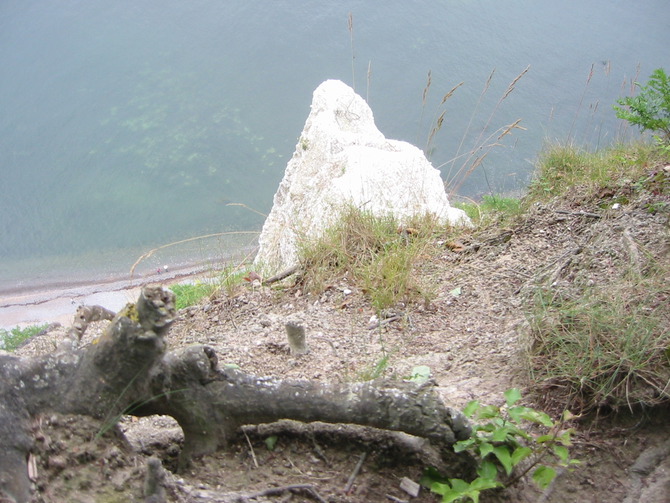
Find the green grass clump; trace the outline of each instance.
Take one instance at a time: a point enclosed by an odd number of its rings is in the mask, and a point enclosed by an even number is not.
[[[640,405],[648,406],[670,401],[670,331],[667,326],[670,315],[670,286],[663,280],[669,276],[666,271],[644,279],[628,278],[584,291],[580,298],[562,298],[560,292],[551,288],[539,288],[529,316],[531,377],[540,388],[550,388],[566,394],[574,409],[589,410],[605,406],[615,409],[625,406],[632,409]]]
[[[0,329],[0,349],[8,351],[13,351],[19,347],[23,342],[44,330],[48,325],[44,324],[42,325],[34,325],[23,328],[15,327],[10,330]]]
[[[647,266],[640,268],[638,259],[631,257],[631,267],[605,278],[603,284],[572,284],[570,293],[561,287],[543,285],[538,287],[528,312],[531,377],[538,388],[563,392],[574,409],[588,410],[604,407],[614,408],[648,406],[670,401],[670,331],[667,324],[670,319],[670,288],[667,281],[670,264],[664,254],[642,249]],[[653,143],[637,143],[629,145],[620,145],[594,152],[588,152],[570,145],[549,147],[541,156],[536,177],[523,204],[555,200],[562,204],[609,210],[615,202],[623,206],[634,202],[651,213],[667,212],[670,193],[670,178],[664,168],[670,161],[669,151]]]
[[[379,310],[393,306],[400,302],[428,301],[432,295],[430,289],[420,281],[413,268],[418,259],[432,246],[433,236],[438,226],[432,217],[418,218],[402,227],[394,217],[378,217],[354,207],[346,207],[337,222],[327,230],[318,241],[304,241],[299,248],[300,261],[304,271],[302,280],[305,291],[318,294],[344,278],[359,287],[368,295],[373,306]]]
[[[205,298],[214,296],[220,292],[233,296],[237,293],[239,288],[249,278],[245,278],[250,272],[241,264],[235,265],[226,265],[221,271],[215,272],[205,281],[198,281],[194,283],[183,283],[171,285],[169,288],[176,296],[176,306],[177,310],[192,306],[198,303]]]
[[[628,145],[620,145],[594,152],[590,152],[573,145],[552,145],[547,147],[539,158],[536,175],[528,190],[527,202],[549,199],[553,197],[567,197],[571,198],[571,194],[581,194],[587,198],[596,197],[606,189],[616,190],[647,176],[650,167],[668,161],[668,154],[654,144],[646,143],[636,143]]]
[[[176,309],[179,310],[196,304],[206,297],[210,296],[217,291],[218,287],[217,284],[205,282],[198,282],[194,283],[190,283],[174,284],[169,287],[176,297]]]
[[[467,215],[477,227],[482,227],[487,226],[493,223],[504,225],[507,220],[519,215],[524,211],[525,207],[521,199],[511,197],[507,197],[497,194],[484,195],[479,203],[473,202],[455,202],[454,206],[465,211]]]

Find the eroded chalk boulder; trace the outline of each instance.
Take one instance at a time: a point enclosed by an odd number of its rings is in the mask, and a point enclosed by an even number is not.
[[[310,112],[293,155],[287,166],[284,177],[274,197],[273,207],[264,225],[259,241],[260,247],[255,263],[272,274],[298,264],[297,245],[301,240],[317,238],[334,220],[343,208],[351,204],[379,216],[392,215],[401,223],[416,215],[432,214],[445,224],[468,225],[469,220],[463,211],[450,206],[439,171],[432,166],[421,150],[406,142],[386,139],[375,125],[372,111],[365,101],[348,86],[338,80],[327,80],[315,90]]]

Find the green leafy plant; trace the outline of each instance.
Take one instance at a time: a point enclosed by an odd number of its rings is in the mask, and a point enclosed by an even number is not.
[[[16,349],[26,340],[36,335],[45,329],[48,325],[44,324],[42,325],[34,325],[22,328],[16,327],[10,330],[0,329],[0,349],[3,349],[7,351],[12,351]]]
[[[636,82],[636,86],[640,88],[640,92],[638,96],[627,97],[617,100],[618,106],[613,106],[618,118],[626,120],[630,123],[639,127],[644,131],[650,131],[662,134],[666,143],[670,141],[670,79],[662,68],[658,68],[651,75],[647,85],[643,86]]]
[[[557,423],[546,413],[517,404],[521,398],[521,392],[515,388],[505,391],[506,406],[502,408],[471,401],[462,412],[474,422],[472,437],[454,444],[454,452],[469,452],[478,460],[477,477],[470,482],[455,478],[440,481],[430,474],[424,482],[428,482],[432,491],[442,496],[442,503],[469,501],[478,502],[482,491],[511,486],[530,474],[532,481],[542,489],[547,488],[556,475],[556,468],[576,465],[580,461],[570,458],[568,449],[571,445],[572,429],[564,429],[565,422],[573,416],[566,410]]]
[[[367,367],[360,372],[358,378],[359,381],[369,381],[374,380],[380,377],[384,374],[388,367],[390,362],[390,358],[388,354],[383,354],[375,363]]]

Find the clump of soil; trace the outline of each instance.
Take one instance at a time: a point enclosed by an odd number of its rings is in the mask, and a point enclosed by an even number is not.
[[[596,284],[606,284],[613,271],[630,265],[629,238],[654,257],[668,256],[668,211],[650,212],[647,200],[631,200],[615,209],[605,201],[574,198],[535,205],[508,228],[493,226],[464,235],[460,247],[442,246],[440,253],[419,264],[419,272],[435,293],[435,299],[424,305],[398,305],[391,313],[376,313],[357,286],[343,278],[318,296],[302,294],[299,289],[278,289],[249,284],[230,294],[221,294],[182,311],[166,339],[170,349],[197,343],[214,347],[221,365],[233,364],[252,374],[326,381],[351,381],[381,377],[407,379],[416,365],[428,365],[444,402],[460,409],[471,400],[502,406],[505,389],[528,386],[528,362],[525,352],[529,298],[539,283],[575,289],[575,277]],[[102,424],[82,417],[44,417],[35,425],[36,446],[32,461],[36,488],[35,501],[141,501],[146,460],[153,455],[167,468],[168,501],[322,501],[338,502],[439,501],[424,488],[416,498],[399,488],[404,477],[418,482],[428,463],[418,454],[408,454],[369,435],[349,436],[339,433],[343,426],[322,430],[308,426],[299,434],[279,434],[275,446],[267,447],[268,434],[253,428],[238,437],[231,449],[198,459],[187,473],[173,474],[181,440],[181,430],[170,417],[123,418],[118,427],[101,434]],[[575,472],[561,474],[544,495],[527,486],[487,497],[490,501],[617,502],[644,495],[646,501],[665,502],[670,448],[659,450],[670,434],[665,414],[657,410],[610,418],[601,415],[577,420],[573,455],[584,462]],[[291,320],[305,327],[309,354],[290,355],[284,325]],[[16,353],[27,356],[51,349],[63,330],[56,329],[32,340]],[[106,324],[102,322],[90,327],[82,343],[88,343]],[[553,403],[559,411],[562,399],[559,393],[556,398],[534,397],[541,403]],[[363,465],[347,491],[345,485],[363,455]],[[234,499],[233,493],[246,494],[246,499]],[[279,487],[293,487],[284,491],[267,491]]]

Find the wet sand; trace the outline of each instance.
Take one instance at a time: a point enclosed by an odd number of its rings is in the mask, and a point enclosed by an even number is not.
[[[69,326],[79,305],[99,305],[116,312],[128,303],[136,300],[143,285],[160,284],[168,285],[184,281],[195,280],[206,275],[213,275],[212,267],[200,265],[186,266],[166,272],[162,271],[136,278],[118,278],[104,281],[49,285],[42,288],[18,289],[10,291],[0,292],[0,328],[9,329],[16,327],[57,322],[65,326]]]

